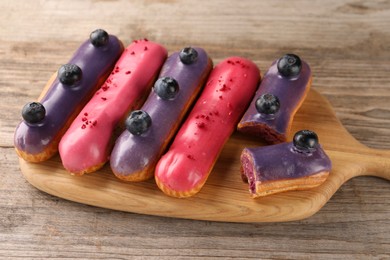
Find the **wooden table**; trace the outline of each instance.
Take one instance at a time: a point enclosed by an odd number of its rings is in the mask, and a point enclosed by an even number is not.
[[[0,84],[2,92],[0,113],[0,258],[123,258],[138,257],[166,259],[189,257],[193,259],[202,257],[243,258],[279,258],[354,259],[385,258],[390,256],[390,183],[382,178],[360,177],[351,180],[341,188],[320,212],[308,219],[289,223],[259,224],[239,224],[184,220],[125,213],[82,205],[48,195],[32,187],[21,175],[12,140],[14,128],[21,118],[20,111],[23,104],[36,98],[53,71],[68,60],[73,52],[92,30],[100,27],[119,37],[127,45],[134,39],[146,37],[163,44],[172,52],[188,45],[197,45],[206,48],[216,63],[229,55],[239,55],[252,59],[264,73],[273,60],[288,52],[297,53],[311,64],[314,74],[313,87],[329,99],[342,123],[362,143],[375,148],[390,149],[390,5],[388,1],[224,1],[204,1],[190,2],[170,0],[126,1],[0,1]]]

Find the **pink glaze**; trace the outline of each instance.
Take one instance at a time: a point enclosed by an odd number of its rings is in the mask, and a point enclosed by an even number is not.
[[[260,78],[260,71],[254,63],[248,60],[238,57],[230,57],[218,64],[211,73],[205,88],[187,119],[182,126],[168,152],[159,160],[155,173],[156,181],[172,191],[181,192],[189,192],[194,189],[198,190],[202,187],[211,171],[216,160],[225,143],[234,130],[237,123],[247,107],[253,96]]]
[[[116,64],[111,74],[105,82],[83,109],[77,117],[61,140],[59,146],[59,150],[63,165],[69,172],[81,174],[91,170],[91,169],[104,164],[109,158],[112,146],[111,140],[114,129],[127,112],[135,106],[140,106],[143,104],[137,104],[147,92],[152,84],[167,56],[167,50],[159,44],[144,39],[135,41],[127,47]]]

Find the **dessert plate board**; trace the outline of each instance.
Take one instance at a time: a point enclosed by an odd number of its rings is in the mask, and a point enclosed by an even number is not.
[[[290,140],[295,132],[302,129],[308,129],[313,130],[318,134],[320,142],[332,161],[333,167],[331,173],[325,183],[318,187],[307,191],[293,191],[276,194],[256,199],[252,199],[249,194],[248,185],[241,180],[240,171],[240,155],[243,148],[266,145],[261,141],[236,133],[229,139],[220,155],[208,180],[202,190],[191,198],[181,199],[169,197],[160,191],[153,180],[139,183],[127,183],[119,180],[112,173],[108,165],[97,172],[80,177],[71,175],[64,170],[58,155],[48,161],[41,163],[28,163],[20,158],[20,168],[27,181],[40,190],[61,198],[85,204],[116,210],[159,216],[201,220],[232,222],[271,222],[292,221],[306,218],[319,211],[338,189],[344,183],[353,177],[363,175],[372,175],[390,180],[390,151],[371,149],[361,144],[350,135],[336,117],[329,102],[315,90],[311,90],[302,106],[296,115],[293,123]]]

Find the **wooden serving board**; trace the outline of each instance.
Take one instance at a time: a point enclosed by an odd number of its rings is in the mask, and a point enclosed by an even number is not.
[[[291,133],[290,140],[295,132],[302,129],[308,129],[313,130],[318,134],[320,142],[332,160],[333,168],[329,177],[323,185],[307,191],[291,191],[257,199],[253,199],[249,196],[248,184],[242,182],[240,174],[240,153],[244,147],[265,145],[260,141],[235,133],[226,144],[206,184],[200,192],[193,197],[185,199],[172,198],[165,195],[160,191],[153,180],[141,183],[125,183],[116,178],[112,173],[108,165],[99,171],[82,177],[72,176],[65,171],[58,156],[46,162],[37,164],[27,162],[20,159],[21,170],[27,180],[35,187],[45,192],[65,199],[90,205],[124,211],[161,216],[202,220],[233,222],[269,222],[292,221],[306,218],[319,211],[343,183],[356,176],[365,175],[371,175],[380,177],[390,180],[390,151],[370,149],[357,141],[349,134],[336,117],[329,102],[316,91],[311,90],[307,98],[295,117]]]

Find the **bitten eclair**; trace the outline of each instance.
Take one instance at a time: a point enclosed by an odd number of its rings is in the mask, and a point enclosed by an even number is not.
[[[270,143],[278,143],[285,142],[290,131],[292,122],[295,114],[303,102],[310,88],[312,79],[311,70],[308,64],[296,55],[292,54],[287,54],[274,62],[263,78],[253,100],[238,125],[238,131],[260,137]]]
[[[316,187],[322,184],[327,178],[331,169],[331,161],[318,142],[318,138],[315,132],[307,130],[303,130],[296,133],[292,142],[254,148],[245,148],[241,155],[241,167],[243,180],[248,182],[250,194],[255,198],[285,191],[296,190],[303,190]]]

